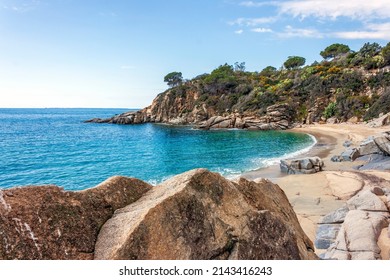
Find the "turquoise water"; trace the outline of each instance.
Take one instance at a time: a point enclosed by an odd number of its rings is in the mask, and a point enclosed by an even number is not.
[[[290,154],[300,152],[315,142],[309,135],[287,132],[263,131],[225,130],[204,131],[192,129],[191,127],[177,127],[153,124],[146,124],[129,126],[105,124],[82,123],[86,120],[96,117],[108,117],[126,111],[126,109],[0,109],[0,187],[5,188],[15,186],[53,184],[72,190],[84,189],[93,186],[114,175],[121,175],[135,177],[155,184],[176,174],[196,168],[203,167],[230,177],[248,171],[266,166]]]

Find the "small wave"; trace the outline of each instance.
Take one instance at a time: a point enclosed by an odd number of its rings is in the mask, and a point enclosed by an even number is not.
[[[279,164],[280,161],[283,160],[294,158],[300,155],[308,153],[317,143],[317,140],[313,135],[306,133],[312,140],[312,144],[308,146],[297,151],[292,152],[290,153],[286,153],[283,155],[278,157],[268,158],[259,158],[255,160],[255,167],[251,169],[246,170],[242,172],[240,172],[237,170],[230,170],[233,172],[225,172],[227,173],[216,171],[220,173],[228,179],[234,179],[238,177],[244,173],[252,171],[257,171],[255,170],[266,168],[273,165]]]
[[[210,171],[219,173],[226,178],[230,180],[233,180],[238,178],[244,173],[261,169],[266,168],[273,165],[279,164],[280,160],[290,159],[306,153],[310,151],[317,143],[317,139],[313,135],[306,133],[312,140],[312,143],[308,146],[297,151],[292,152],[283,154],[282,156],[270,158],[259,158],[253,161],[255,167],[242,170],[231,168],[218,167],[216,168],[211,168]],[[147,180],[148,183],[154,186],[156,186],[178,174],[173,174],[175,175],[166,176],[161,179],[155,179]]]
[[[268,159],[264,159],[263,162],[265,166],[262,167],[266,167],[277,164],[281,161],[280,160],[290,159],[309,152],[317,143],[317,139],[312,135],[310,134],[306,134],[312,139],[313,143],[309,146],[294,152],[289,153],[285,153],[285,154],[279,157],[272,158]]]

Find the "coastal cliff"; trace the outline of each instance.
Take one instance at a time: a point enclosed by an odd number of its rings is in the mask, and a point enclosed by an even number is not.
[[[266,180],[257,183],[243,179],[236,182],[229,181],[218,174],[202,169],[197,169],[176,176],[158,186],[154,187],[136,179],[120,177],[114,177],[93,188],[78,192],[67,192],[56,186],[14,188],[0,191],[0,259],[205,259],[318,259],[313,251],[313,245],[300,226],[297,218],[283,191],[276,185]]]
[[[86,122],[102,123],[123,124],[162,123],[178,125],[186,125],[190,124],[202,129],[225,128],[232,128],[262,130],[274,130],[292,128],[293,115],[292,110],[288,104],[278,104],[266,107],[264,114],[258,114],[254,111],[240,113],[238,109],[231,113],[229,109],[222,113],[218,113],[215,108],[199,101],[199,94],[195,91],[190,91],[183,95],[178,96],[174,94],[174,90],[172,89],[157,96],[153,101],[151,105],[141,110],[128,112],[106,119],[91,119]]]
[[[287,129],[293,127],[296,123],[303,124],[310,124],[314,122],[324,123],[355,122],[372,119],[388,112],[390,104],[390,44],[382,48],[377,44],[366,43],[359,51],[355,52],[350,50],[346,53],[335,54],[320,62],[315,62],[311,65],[290,67],[286,65],[278,70],[270,65],[259,72],[248,72],[243,65],[239,67],[225,64],[218,67],[208,74],[200,75],[190,80],[183,80],[180,75],[175,83],[171,83],[171,88],[160,94],[154,99],[151,105],[139,111],[128,112],[106,119],[91,119],[86,122],[122,124],[159,123],[176,124],[190,124],[202,129],[219,128],[236,128],[266,130],[275,129]]]

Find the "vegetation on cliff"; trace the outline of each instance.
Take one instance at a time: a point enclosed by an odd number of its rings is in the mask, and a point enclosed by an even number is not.
[[[354,117],[365,120],[376,117],[381,113],[388,112],[390,107],[390,43],[383,47],[376,43],[365,43],[358,52],[350,50],[349,46],[341,44],[332,44],[320,52],[323,61],[304,66],[305,58],[297,56],[291,56],[285,61],[284,66],[278,69],[270,65],[259,72],[245,71],[245,63],[237,63],[233,65],[225,64],[218,67],[209,74],[204,74],[178,84],[159,96],[162,101],[166,95],[185,100],[196,92],[197,97],[190,107],[185,102],[176,113],[177,117],[181,117],[197,106],[205,106],[213,111],[217,115],[225,115],[233,113],[261,116],[265,114],[267,107],[277,104],[288,104],[295,115],[293,116],[295,121],[305,122],[309,116],[312,121],[318,121],[333,117],[337,117],[342,122]]]

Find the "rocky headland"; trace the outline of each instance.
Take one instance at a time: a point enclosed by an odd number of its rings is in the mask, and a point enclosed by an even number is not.
[[[150,105],[140,111],[132,111],[104,119],[94,118],[86,122],[122,124],[159,123],[193,125],[201,129],[230,128],[266,130],[275,129],[288,129],[300,124],[354,122],[367,121],[389,112],[390,102],[390,42],[385,48],[376,43],[365,43],[359,51],[351,51],[348,46],[343,46],[343,52],[339,52],[339,45],[335,44],[320,53],[324,60],[310,65],[291,65],[287,62],[279,69],[269,66],[258,72],[245,71],[245,63],[238,65],[221,65],[209,73],[203,74],[185,81],[180,72],[172,72],[166,76],[169,89],[157,95]],[[322,56],[331,50],[331,54]]]
[[[0,259],[317,259],[312,242],[303,231],[293,210],[284,192],[276,185],[264,179],[256,183],[242,178],[236,182],[230,181],[217,174],[201,168],[178,175],[155,187],[138,180],[124,177],[113,177],[93,188],[77,192],[65,191],[57,186],[27,187],[12,188],[0,191]]]
[[[225,129],[232,128],[254,130],[272,130],[287,129],[293,127],[292,116],[289,106],[286,104],[273,105],[266,108],[265,114],[261,116],[251,113],[240,113],[237,112],[218,115],[213,108],[209,108],[204,103],[202,106],[192,105],[197,103],[197,94],[188,94],[182,108],[179,104],[183,103],[182,97],[172,97],[171,91],[167,91],[164,95],[167,100],[174,98],[174,100],[161,102],[161,97],[159,96],[153,101],[151,105],[139,111],[134,111],[128,112],[105,119],[94,118],[85,122],[102,123],[123,124],[160,123],[176,125],[193,125],[198,128],[203,129]]]

